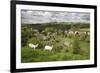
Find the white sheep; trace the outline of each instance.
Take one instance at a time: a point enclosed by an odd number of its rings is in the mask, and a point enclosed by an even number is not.
[[[75,37],[77,34],[79,36],[81,32],[77,31],[75,31],[74,33]]]
[[[62,44],[66,47],[65,50],[68,51],[70,50],[72,46],[71,42],[67,42],[67,41]]]
[[[63,32],[66,34],[69,32],[67,30]]]
[[[48,50],[51,51],[53,47],[53,46],[46,45],[44,49],[44,50]]]
[[[62,43],[66,46],[70,46],[70,44],[71,43],[67,42]]]
[[[72,31],[67,32],[71,35],[75,33]]]
[[[31,43],[29,43],[29,47],[34,49],[34,51],[37,46],[38,48],[38,44],[35,45]]]

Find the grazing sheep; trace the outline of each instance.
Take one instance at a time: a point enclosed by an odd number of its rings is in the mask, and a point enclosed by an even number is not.
[[[46,45],[44,49],[45,50],[47,50],[51,51],[53,47],[54,46],[50,46]]]
[[[76,31],[75,32],[75,36],[79,36],[80,32]]]
[[[69,42],[65,41],[67,42],[63,42],[65,52],[71,51],[72,46],[71,42]]]
[[[73,31],[69,31],[69,34],[74,34],[74,32]]]
[[[35,45],[31,43],[29,43],[29,47],[34,49],[34,51],[37,46],[38,48],[38,44]]]
[[[68,47],[71,45],[69,42],[64,42],[63,44]]]
[[[68,33],[68,30],[65,30],[65,33]]]
[[[70,36],[74,35],[74,31],[70,31],[68,32],[69,36]]]
[[[79,36],[86,35],[86,32],[75,31],[75,35]]]
[[[63,32],[66,34],[69,32],[67,30]]]

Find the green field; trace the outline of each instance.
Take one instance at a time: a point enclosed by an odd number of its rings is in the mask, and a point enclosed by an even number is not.
[[[82,33],[85,32],[90,32],[89,28],[90,28],[89,24],[80,23],[74,24],[75,23],[71,24],[56,23],[57,24],[53,23],[46,23],[44,24],[26,24],[21,26],[21,62],[23,63],[34,62],[38,62],[55,61],[63,61],[80,60],[85,60],[90,59],[90,35]],[[39,46],[35,48],[35,51],[34,49],[29,47],[28,44],[30,43],[35,44],[39,44]],[[47,50],[44,50],[45,45],[51,45],[49,46],[53,45],[53,47],[51,51]],[[81,35],[80,33],[76,34],[75,33],[75,31],[81,32]],[[68,33],[71,31],[73,31],[74,33],[72,34]],[[66,43],[66,42],[70,44],[66,46],[64,43]],[[67,31],[69,32],[66,32]]]

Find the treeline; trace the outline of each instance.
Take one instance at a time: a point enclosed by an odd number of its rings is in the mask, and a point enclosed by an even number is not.
[[[44,23],[38,24],[40,23],[36,24],[22,24],[22,27],[27,27],[35,29],[39,29],[37,30],[41,31],[47,27],[52,27],[53,29],[57,29],[60,30],[58,29],[64,30],[68,30],[74,27],[75,28],[90,28],[90,24],[88,23]]]

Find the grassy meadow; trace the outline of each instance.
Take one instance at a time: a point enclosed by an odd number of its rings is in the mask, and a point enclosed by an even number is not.
[[[65,22],[67,23],[62,22],[56,23],[57,22],[53,22],[51,23],[43,23],[39,24],[41,23],[35,24],[22,24],[21,27],[21,62],[23,63],[36,62],[40,62],[57,61],[64,61],[81,60],[86,60],[90,59],[90,34],[89,36],[90,30],[90,24],[86,23],[69,23]],[[36,44],[34,45],[38,44],[38,46],[34,49],[30,47],[29,48],[29,43]],[[53,46],[51,51],[49,50],[45,50],[45,47],[46,45]]]

